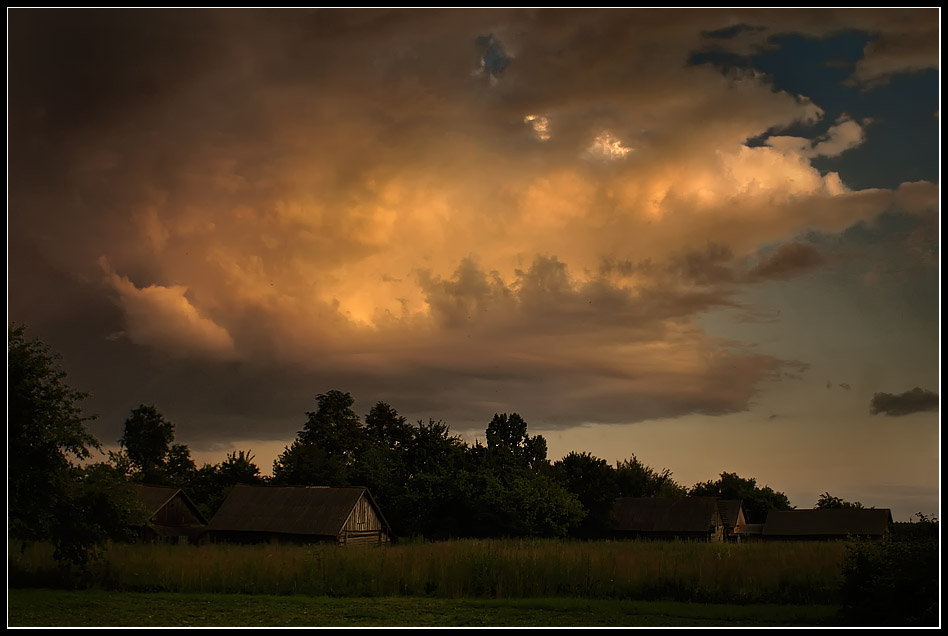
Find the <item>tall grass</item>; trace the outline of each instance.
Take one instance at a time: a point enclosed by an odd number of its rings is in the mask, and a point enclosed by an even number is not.
[[[78,576],[57,569],[48,547],[35,546],[23,551],[10,549],[10,585],[15,586],[78,586],[109,590],[232,593],[301,594],[323,596],[431,596],[451,598],[492,598],[567,597],[742,603],[835,603],[841,581],[840,564],[846,547],[839,542],[726,544],[675,542],[590,542],[543,540],[457,540],[376,547],[301,546],[274,544],[251,546],[227,545],[180,546],[114,544],[90,570]]]

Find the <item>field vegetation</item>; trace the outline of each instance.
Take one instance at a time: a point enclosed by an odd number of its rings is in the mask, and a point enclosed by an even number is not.
[[[116,591],[372,597],[413,596],[496,599],[555,597],[733,603],[831,604],[837,602],[842,579],[841,562],[847,549],[843,543],[767,543],[738,545],[680,542],[631,542],[492,539],[405,543],[385,547],[343,548],[328,545],[304,546],[277,544],[250,546],[228,545],[179,546],[171,545],[113,544],[104,557],[85,569],[62,567],[53,558],[51,545],[10,546],[10,584],[14,587],[74,587]]]

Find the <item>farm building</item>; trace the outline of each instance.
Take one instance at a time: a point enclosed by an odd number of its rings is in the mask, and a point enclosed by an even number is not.
[[[763,541],[763,532],[764,524],[745,524],[745,526],[739,527],[735,530],[739,537],[738,541],[743,542],[756,542]]]
[[[763,528],[762,535],[765,540],[819,540],[846,539],[847,537],[882,538],[890,533],[892,525],[892,517],[889,509],[882,508],[878,509],[810,509],[783,511],[770,510]]]
[[[741,541],[743,534],[743,530],[746,526],[746,521],[742,504],[742,500],[733,500],[717,499],[717,506],[721,519],[723,530],[723,541]]]
[[[270,542],[333,542],[343,545],[371,545],[389,542],[391,533],[388,524],[368,490],[363,487],[332,488],[328,487],[280,487],[237,485],[231,491],[209,524],[208,538],[212,541],[229,541],[245,543]]]
[[[618,538],[680,539],[708,541],[724,541],[724,528],[716,497],[664,498],[636,498],[624,497],[616,499],[613,509],[614,535]]]
[[[207,526],[207,521],[189,497],[180,489],[172,487],[135,484],[128,484],[124,486],[132,491],[150,514],[149,523],[139,529],[139,538],[144,541],[178,543],[195,543],[205,531]]]

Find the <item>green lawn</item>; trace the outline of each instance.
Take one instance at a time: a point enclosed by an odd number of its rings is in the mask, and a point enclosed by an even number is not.
[[[219,594],[143,593],[82,590],[10,589],[8,596],[8,626],[58,626],[79,627],[102,626],[228,626],[249,627],[322,626],[700,626],[810,626],[833,625],[837,606],[817,605],[726,605],[694,603],[572,599],[568,598],[489,600],[411,597],[355,598]]]

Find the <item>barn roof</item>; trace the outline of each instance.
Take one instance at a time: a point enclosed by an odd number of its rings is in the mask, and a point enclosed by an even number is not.
[[[150,515],[153,516],[159,512],[166,504],[180,494],[183,499],[200,521],[205,525],[208,523],[197,507],[184,491],[176,487],[147,485],[141,484],[125,484],[125,487],[132,491],[144,504]]]
[[[236,485],[232,490],[211,521],[208,529],[219,531],[242,531],[324,536],[337,536],[343,529],[353,509],[361,497],[365,496],[386,528],[388,525],[366,487],[349,487],[339,488],[304,486],[283,487]]]
[[[890,510],[886,508],[870,509],[808,509],[785,511],[772,510],[768,514],[763,530],[763,536],[849,535],[881,535],[886,533],[892,521]]]
[[[714,519],[717,506],[715,498],[705,497],[670,498],[625,498],[616,498],[613,510],[616,530],[623,531],[688,532],[707,532]]]
[[[742,506],[742,500],[730,500],[719,499],[716,503],[724,526],[733,527],[737,524]]]

